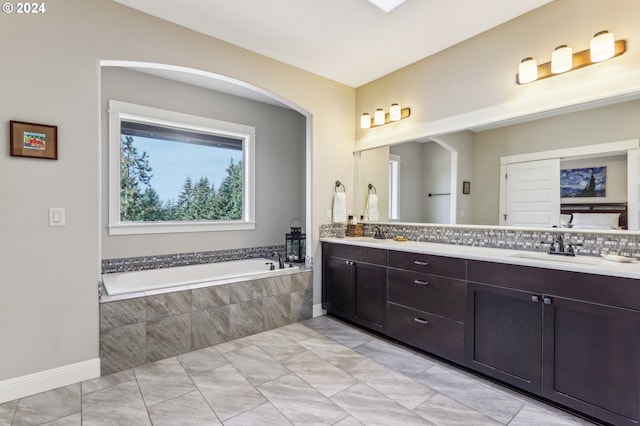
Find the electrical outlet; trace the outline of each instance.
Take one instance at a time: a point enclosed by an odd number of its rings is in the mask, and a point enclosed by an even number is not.
[[[325,214],[325,220],[330,221],[332,220],[332,213],[331,209],[326,209]]]

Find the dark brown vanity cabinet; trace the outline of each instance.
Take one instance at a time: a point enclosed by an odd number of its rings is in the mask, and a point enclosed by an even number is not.
[[[468,261],[466,364],[473,369],[566,406],[616,425],[637,424],[638,418],[640,371],[640,284],[636,280],[537,268],[484,262]]]
[[[388,251],[388,335],[396,339],[432,353],[460,363],[464,362],[465,293],[466,261],[462,259],[394,251]]]
[[[525,291],[470,282],[467,287],[467,302],[466,357],[468,366],[490,376],[533,393],[540,394],[541,385],[542,333],[542,317],[538,294]]]
[[[386,323],[387,315],[386,310],[387,288],[386,265],[386,250],[355,246],[323,243],[323,291],[322,306],[327,312],[381,332],[386,331]]]

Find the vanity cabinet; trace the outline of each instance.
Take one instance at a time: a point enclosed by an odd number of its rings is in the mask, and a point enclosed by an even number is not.
[[[468,367],[553,401],[616,425],[637,424],[638,420],[640,373],[640,314],[639,285],[636,280],[530,267],[484,262],[468,261],[466,352],[466,363]]]
[[[386,324],[387,314],[386,310],[387,290],[386,263],[386,250],[354,246],[323,243],[323,292],[322,307],[328,312],[337,316],[380,332],[386,331]]]
[[[432,353],[460,363],[464,362],[464,337],[466,260],[461,259],[393,251],[388,252],[388,335],[396,339]]]
[[[531,292],[470,282],[467,287],[467,348],[466,353],[467,365],[475,370],[530,392],[540,394],[541,387],[542,331],[542,318],[539,300],[541,295]]]

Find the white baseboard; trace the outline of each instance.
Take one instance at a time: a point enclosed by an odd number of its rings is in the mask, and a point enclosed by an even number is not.
[[[100,359],[96,358],[90,360],[64,366],[31,374],[2,381],[0,381],[0,403],[9,401],[72,384],[100,376]]]
[[[323,309],[321,304],[316,304],[314,305],[313,306],[313,317],[322,316],[322,315],[326,315],[326,311]]]

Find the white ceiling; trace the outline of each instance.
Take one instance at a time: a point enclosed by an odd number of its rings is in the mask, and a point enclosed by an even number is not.
[[[395,7],[398,0],[149,0],[113,0],[149,14],[353,87],[358,87],[423,58],[429,56],[552,1],[548,0],[407,0]],[[385,12],[381,8],[394,7],[391,11]],[[372,3],[383,3],[379,7]]]

